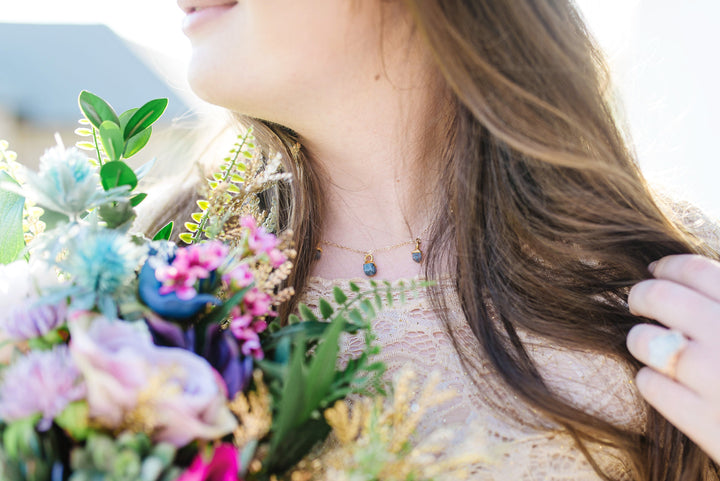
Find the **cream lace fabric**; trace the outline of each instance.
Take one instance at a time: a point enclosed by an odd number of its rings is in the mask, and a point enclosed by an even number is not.
[[[404,305],[382,311],[374,322],[374,330],[382,350],[379,358],[387,364],[390,377],[405,367],[410,367],[422,379],[434,371],[441,372],[444,388],[453,389],[459,395],[425,418],[419,429],[420,436],[440,427],[451,426],[465,438],[478,438],[478,448],[490,452],[494,463],[472,466],[470,479],[481,481],[595,481],[601,479],[568,435],[548,421],[541,418],[494,379],[480,348],[462,314],[457,297],[449,284],[443,288],[459,350],[481,368],[475,384],[463,366],[448,331],[431,306],[428,294],[422,291],[407,300]],[[644,414],[629,371],[615,360],[588,352],[571,351],[550,346],[545,342],[525,335],[523,339],[540,367],[544,380],[574,404],[621,425],[640,430]],[[593,453],[607,474],[618,480],[632,480],[631,475],[621,456],[599,446]],[[314,308],[319,298],[332,299],[332,288],[336,285],[347,287],[348,281],[334,281],[312,278],[302,300]],[[344,355],[351,356],[363,349],[363,338],[349,335],[341,341]],[[361,286],[366,280],[355,280]]]

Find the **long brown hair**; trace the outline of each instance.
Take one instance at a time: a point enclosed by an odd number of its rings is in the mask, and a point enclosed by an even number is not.
[[[603,478],[612,479],[591,456],[588,443],[601,443],[625,451],[636,480],[673,481],[716,479],[717,467],[696,445],[650,407],[643,433],[630,431],[576,408],[546,386],[518,334],[521,329],[541,336],[558,345],[591,350],[620,359],[635,370],[640,366],[624,347],[628,330],[641,320],[627,312],[628,287],[649,276],[646,265],[666,255],[681,253],[716,254],[657,205],[637,166],[614,109],[606,64],[573,3],[568,0],[404,0],[446,83],[455,107],[445,151],[440,210],[451,215],[438,216],[429,237],[426,270],[431,279],[448,267],[443,252],[453,248],[458,293],[466,317],[490,362],[505,384],[533,408],[564,427]],[[306,284],[318,241],[323,209],[320,182],[323,175],[300,154],[289,154],[298,136],[282,126],[246,119],[267,144],[286,153],[286,169],[294,174],[294,182],[284,188],[285,227],[293,229],[298,249],[297,265],[290,281],[300,293]],[[434,292],[437,305],[443,301]]]

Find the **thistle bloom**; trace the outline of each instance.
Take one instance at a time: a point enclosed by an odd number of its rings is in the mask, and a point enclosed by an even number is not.
[[[48,430],[54,418],[60,414],[69,403],[83,399],[86,393],[86,387],[77,368],[72,359],[66,346],[59,346],[50,351],[32,351],[18,360],[5,370],[0,387],[0,417],[6,422],[20,420],[36,414],[43,415],[37,427],[42,431]]]
[[[96,306],[107,316],[114,316],[116,301],[124,294],[131,294],[124,292],[134,279],[136,270],[146,252],[145,248],[138,246],[130,241],[122,232],[91,227],[83,227],[72,233],[66,243],[67,255],[60,264],[61,269],[71,277],[76,290],[73,294],[73,310],[89,310]]]
[[[198,454],[191,465],[176,481],[237,481],[239,467],[238,458],[238,454],[235,448],[232,444],[224,443],[215,448],[213,455],[210,461],[206,462],[202,454]]]
[[[196,439],[215,439],[231,433],[238,424],[226,404],[226,389],[221,378],[203,358],[183,349],[155,346],[145,324],[111,320],[88,313],[76,316],[69,324],[72,337],[70,351],[78,367],[85,377],[88,392],[87,399],[91,417],[96,423],[113,430],[134,427],[127,425],[129,419],[150,431],[153,439],[170,443],[177,447],[181,447]]]
[[[65,214],[72,218],[79,216],[87,210],[115,200],[122,200],[128,196],[128,187],[119,187],[106,191],[101,188],[97,168],[91,165],[86,156],[75,148],[65,149],[61,144],[51,149],[47,150],[40,160],[39,174],[28,170],[24,170],[25,183],[18,193],[31,199],[38,204],[51,210]]]

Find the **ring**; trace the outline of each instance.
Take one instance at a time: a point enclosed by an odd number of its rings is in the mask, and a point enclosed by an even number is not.
[[[677,381],[677,366],[679,358],[688,345],[688,338],[678,331],[674,330],[668,330],[667,332],[652,339],[648,344],[649,364],[675,381]]]

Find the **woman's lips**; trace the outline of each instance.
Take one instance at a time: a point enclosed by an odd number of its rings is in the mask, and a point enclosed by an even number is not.
[[[181,7],[187,14],[183,22],[182,29],[187,36],[191,36],[193,32],[200,28],[205,24],[217,19],[236,6],[238,2],[227,2],[220,4],[217,3],[213,4],[206,1],[201,3],[195,0],[196,5],[189,5],[183,6],[181,3]]]

